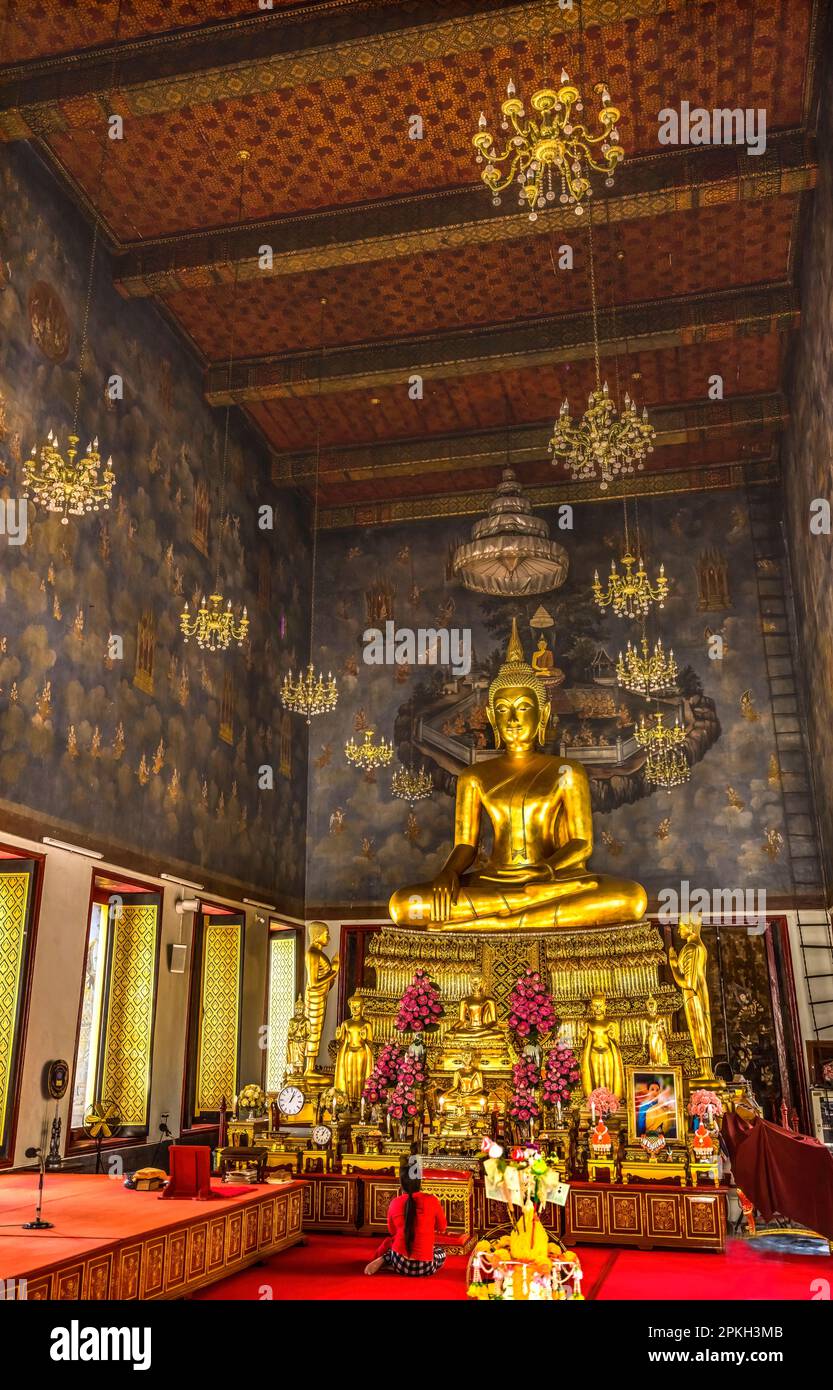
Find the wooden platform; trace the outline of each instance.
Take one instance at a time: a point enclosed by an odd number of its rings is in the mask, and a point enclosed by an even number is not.
[[[257,1185],[237,1196],[226,1196],[218,1183],[216,1201],[160,1200],[159,1194],[126,1190],[121,1180],[101,1175],[47,1174],[43,1216],[54,1223],[51,1230],[25,1231],[20,1227],[34,1215],[37,1173],[17,1173],[0,1178],[0,1280],[9,1291],[24,1279],[19,1295],[28,1299],[117,1300],[180,1298],[299,1242],[302,1234],[302,1183]]]

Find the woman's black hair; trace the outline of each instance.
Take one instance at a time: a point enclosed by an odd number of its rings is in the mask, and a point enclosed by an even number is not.
[[[405,1208],[404,1231],[404,1241],[406,1251],[409,1255],[414,1241],[417,1209],[415,1194],[421,1190],[422,1174],[422,1161],[419,1155],[412,1154],[403,1158],[400,1167],[400,1184],[407,1197]]]

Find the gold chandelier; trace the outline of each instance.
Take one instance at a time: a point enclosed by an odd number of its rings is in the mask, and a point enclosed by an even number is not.
[[[300,673],[295,681],[291,670],[284,678],[281,691],[282,704],[288,711],[304,715],[309,725],[313,716],[329,712],[336,707],[338,699],[337,683],[329,671],[326,682],[321,673],[316,676],[313,663],[310,662],[304,675]]]
[[[245,605],[238,624],[233,613],[230,599],[223,609],[223,596],[215,592],[207,598],[202,596],[199,608],[192,616],[187,600],[180,618],[180,627],[186,643],[193,637],[201,649],[211,652],[228,649],[233,640],[241,647],[248,633],[249,622]]]
[[[352,737],[345,745],[345,754],[349,762],[354,766],[364,771],[369,771],[389,764],[393,756],[393,745],[382,738],[379,744],[373,743],[373,729],[365,729],[364,734],[364,742],[357,745]]]
[[[654,603],[661,609],[668,594],[668,581],[664,571],[664,565],[660,564],[656,584],[652,585],[645,570],[642,558],[636,559],[627,548],[621,560],[624,572],[619,573],[615,560],[611,560],[610,573],[607,586],[603,591],[597,570],[594,575],[593,594],[597,605],[602,609],[610,607],[617,616],[630,619],[640,618],[647,614]]]
[[[617,127],[621,112],[613,105],[605,83],[595,83],[593,90],[602,102],[598,114],[600,133],[593,135],[575,114],[584,111],[581,93],[563,69],[559,88],[543,87],[529,98],[533,113],[529,117],[511,79],[507,85],[507,98],[502,104],[501,129],[507,134],[502,152],[497,150],[494,137],[488,132],[486,114],[480,113],[478,133],[473,136],[477,163],[487,162],[480,176],[491,192],[494,205],[501,205],[500,194],[514,182],[518,183],[518,205],[529,208],[529,220],[537,220],[538,211],[557,200],[563,205],[572,205],[577,215],[583,214],[583,200],[592,196],[589,170],[606,174],[605,184],[612,187],[614,170],[624,157]]]
[[[684,752],[686,732],[677,715],[673,728],[664,726],[662,711],[656,711],[652,717],[653,723],[646,723],[644,715],[635,729],[635,736],[639,745],[648,751],[644,772],[645,780],[658,787],[669,790],[690,780],[691,771],[690,766]]]
[[[331,712],[338,703],[337,681],[329,671],[326,682],[321,671],[316,675],[313,662],[315,621],[319,503],[319,488],[321,453],[321,396],[324,350],[324,318],[327,299],[322,297],[320,303],[318,388],[316,401],[317,411],[313,524],[312,529],[312,563],[310,609],[310,658],[305,675],[299,674],[298,681],[293,681],[291,672],[284,678],[281,694],[282,704],[289,712],[304,714],[308,726],[314,716]]]
[[[600,490],[606,490],[613,479],[643,469],[645,456],[653,450],[655,431],[644,406],[640,417],[635,403],[626,392],[621,417],[609,393],[607,381],[589,393],[587,409],[578,423],[573,422],[567,398],[562,403],[549,446],[551,454],[562,460],[565,468],[571,473],[574,481],[600,479]]]
[[[193,637],[201,649],[211,652],[226,651],[234,640],[241,647],[249,631],[249,621],[245,605],[239,623],[234,617],[231,600],[223,608],[223,596],[220,590],[220,570],[222,554],[222,543],[226,520],[225,507],[230,405],[226,405],[221,474],[220,505],[221,523],[217,540],[217,562],[214,582],[215,591],[206,599],[203,594],[198,610],[192,616],[187,600],[180,616],[180,628],[186,642]],[[231,389],[236,321],[237,284],[239,271],[239,259],[235,266],[232,300],[231,328],[227,375],[229,394]],[[242,220],[245,171],[251,154],[243,149],[238,154],[240,174],[237,226],[239,231]]]
[[[57,435],[50,429],[47,439],[38,449],[33,445],[30,458],[23,464],[24,499],[32,495],[34,501],[54,513],[61,513],[61,524],[68,525],[69,515],[80,516],[88,512],[108,509],[112,496],[115,475],[112,469],[112,458],[108,458],[102,474],[97,437],[78,458],[79,435],[69,434],[65,460],[60,450]]]
[[[416,773],[412,767],[408,768],[402,767],[395,770],[391,779],[391,791],[395,798],[408,801],[412,807],[415,802],[429,798],[433,791],[433,780],[431,775],[425,771],[424,764]]]
[[[628,640],[625,656],[620,651],[616,669],[617,682],[629,692],[640,695],[647,699],[667,693],[674,687],[678,672],[677,664],[671,649],[666,656],[660,637],[650,653],[647,638],[643,633],[640,645],[641,652]]]

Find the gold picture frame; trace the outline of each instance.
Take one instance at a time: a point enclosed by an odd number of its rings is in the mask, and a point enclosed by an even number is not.
[[[684,1107],[682,1068],[678,1065],[654,1066],[650,1064],[640,1064],[625,1067],[628,1141],[632,1144],[639,1144],[644,1135],[663,1133],[668,1144],[685,1142],[686,1134],[686,1117]]]

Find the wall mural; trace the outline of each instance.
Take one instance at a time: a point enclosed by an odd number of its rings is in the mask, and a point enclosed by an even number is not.
[[[202,400],[200,372],[179,341],[149,305],[118,298],[107,256],[99,246],[80,418],[81,431],[98,430],[103,458],[112,453],[117,479],[112,509],[61,525],[58,517],[34,513],[25,545],[0,544],[0,798],[7,805],[61,818],[78,833],[159,857],[160,866],[203,867],[296,904],[303,898],[303,839],[307,782],[305,726],[288,725],[276,697],[284,670],[306,656],[309,595],[309,538],[305,516],[288,493],[277,493],[268,481],[269,456],[252,434],[232,426],[224,504],[221,477],[223,411],[212,411]],[[0,153],[0,394],[0,486],[4,499],[21,497],[21,460],[52,426],[64,438],[72,417],[89,252],[89,231],[32,154],[6,145]],[[244,648],[213,655],[184,642],[178,627],[182,606],[213,590],[219,546],[221,583],[237,605],[247,604],[252,626]],[[105,385],[113,372],[124,378],[124,400],[110,400]],[[275,529],[259,530],[257,506],[275,506]],[[274,767],[274,790],[259,786],[258,767]],[[113,655],[112,636],[122,637],[123,656]]]
[[[815,791],[828,864],[833,853],[833,589],[833,537],[818,528],[818,500],[833,505],[833,396],[831,392],[831,362],[833,358],[833,157],[830,146],[833,124],[829,103],[833,95],[833,77],[828,73],[819,111],[828,139],[821,131],[819,180],[815,195],[810,237],[802,268],[802,328],[792,375],[791,420],[784,453],[785,503],[798,621],[798,632],[805,658],[805,697],[815,772]],[[811,532],[811,519],[815,514],[817,528]]]
[[[618,688],[613,671],[620,650],[641,636],[638,626],[600,612],[590,592],[596,567],[604,583],[612,559],[621,556],[623,514],[621,502],[576,506],[573,531],[559,530],[557,511],[541,512],[570,558],[564,586],[540,598],[518,601],[467,592],[451,576],[449,554],[469,529],[456,520],[328,535],[320,548],[320,600],[329,638],[320,649],[320,664],[337,672],[341,694],[337,712],[314,723],[311,744],[307,899],[313,905],[356,902],[382,905],[396,886],[425,879],[437,869],[449,847],[456,776],[463,764],[493,744],[485,716],[485,691],[504,654],[512,617],[517,616],[528,657],[538,650],[558,722],[550,730],[548,749],[584,759],[591,780],[596,832],[594,867],[643,882],[652,894],[687,879],[693,888],[749,888],[785,893],[789,888],[781,799],[745,496],[729,491],[716,503],[701,494],[641,500],[639,518],[649,572],[663,562],[672,584],[666,606],[649,620],[648,635],[673,648],[680,672],[676,694],[658,704],[670,724],[678,712],[685,725],[692,773],[690,782],[670,793],[652,790],[644,780],[644,755],[634,740],[634,722],[652,707]],[[428,664],[367,665],[361,634],[390,620],[399,628],[472,630],[472,668],[465,676]],[[342,746],[368,727],[396,744],[392,767],[364,775],[347,765]],[[390,796],[390,771],[412,759],[434,776],[434,796],[412,808]],[[709,638],[722,637],[723,660],[709,659]]]

